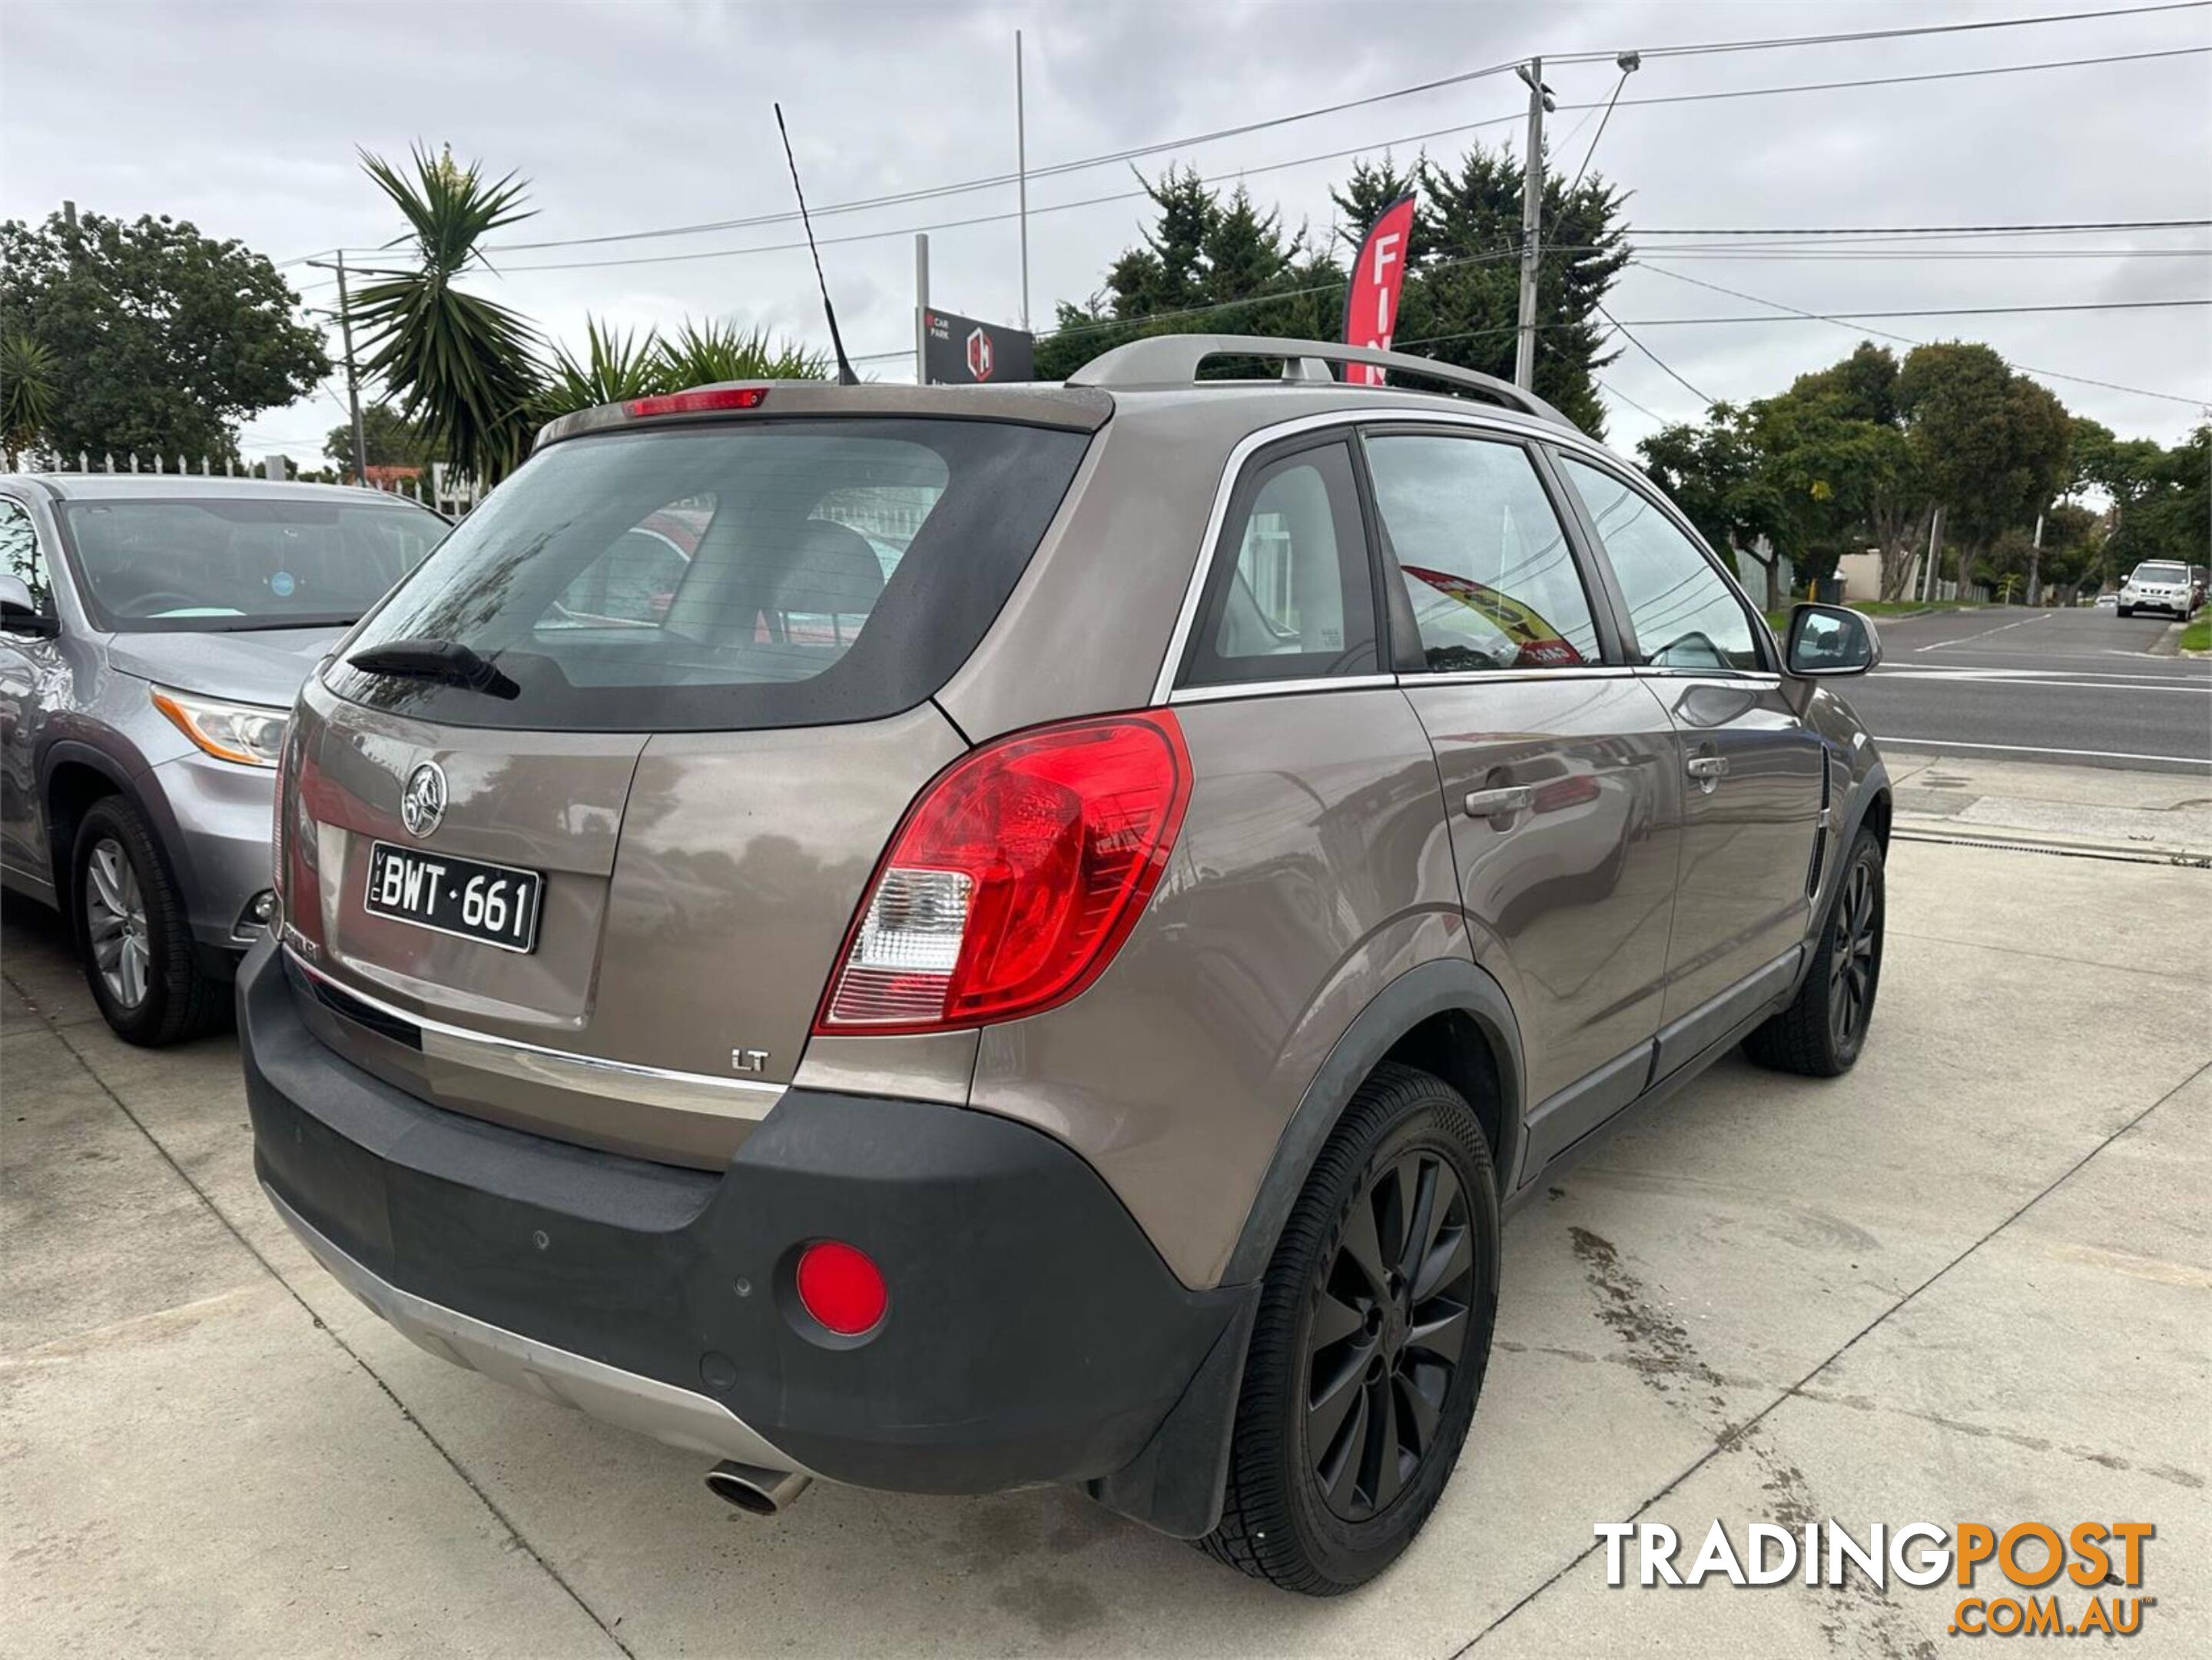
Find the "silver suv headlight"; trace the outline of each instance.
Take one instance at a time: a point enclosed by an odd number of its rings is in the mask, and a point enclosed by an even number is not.
[[[274,769],[278,763],[289,710],[226,702],[155,686],[149,694],[154,705],[204,753],[235,764]]]

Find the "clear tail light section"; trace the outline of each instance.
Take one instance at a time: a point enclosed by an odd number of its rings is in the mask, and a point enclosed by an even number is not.
[[[1189,757],[1174,714],[1156,710],[1033,729],[965,755],[923,790],[897,830],[860,905],[814,1025],[820,1035],[918,1032],[979,1025],[1038,1012],[1076,997],[1103,972],[1139,917],[1170,855],[1193,785]]]

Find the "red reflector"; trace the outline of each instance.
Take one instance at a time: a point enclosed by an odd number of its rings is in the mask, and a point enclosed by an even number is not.
[[[632,418],[758,408],[769,392],[766,386],[735,386],[687,391],[629,400],[624,407]]]
[[[798,1261],[795,1279],[799,1298],[808,1314],[829,1330],[840,1335],[857,1335],[872,1329],[884,1316],[889,1295],[882,1274],[872,1260],[854,1246],[829,1239],[808,1245]]]
[[[1167,863],[1193,787],[1189,758],[1174,714],[1159,710],[1036,729],[969,753],[923,790],[893,841],[860,906],[815,1026],[821,1033],[918,1031],[981,1025],[1040,1012],[1073,999],[1098,978],[1134,927]]]

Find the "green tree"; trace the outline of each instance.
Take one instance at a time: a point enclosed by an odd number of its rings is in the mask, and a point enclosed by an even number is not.
[[[1259,210],[1242,186],[1224,199],[1192,169],[1173,168],[1145,185],[1156,213],[1153,226],[1107,269],[1103,288],[1081,304],[1060,303],[1054,331],[1038,340],[1037,374],[1047,380],[1063,377],[1107,348],[1149,332],[1205,331],[1332,340],[1340,337],[1347,272],[1334,250],[1312,246],[1304,230],[1287,234],[1277,214]],[[1333,198],[1341,215],[1338,239],[1351,255],[1382,207],[1411,191],[1419,193],[1395,336],[1404,350],[1510,379],[1517,317],[1522,169],[1508,153],[1476,146],[1449,169],[1420,158],[1410,169],[1361,161]],[[1629,256],[1618,223],[1621,196],[1595,175],[1572,189],[1557,177],[1546,183],[1544,257],[1540,271],[1535,389],[1585,430],[1602,436],[1604,415],[1594,376],[1607,362],[1599,304]]]
[[[416,423],[407,421],[387,404],[377,401],[364,407],[362,412],[366,461],[371,466],[427,466],[435,458],[435,451]],[[353,463],[352,429],[349,422],[331,429],[322,453],[343,472],[349,475]]]
[[[1928,494],[1945,508],[1947,527],[1971,556],[1985,552],[2005,531],[2031,523],[2069,480],[2075,437],[2071,419],[2057,398],[2039,384],[2011,370],[1998,353],[1984,344],[1954,342],[1917,346],[1908,355],[1896,378],[1895,396]]]
[[[266,258],[236,240],[218,240],[167,216],[130,221],[86,213],[71,224],[58,213],[37,228],[20,220],[0,223],[0,337],[30,341],[52,366],[51,392],[38,426],[42,442],[59,453],[137,451],[193,458],[232,456],[238,424],[264,410],[289,404],[311,391],[331,370],[320,331],[295,319],[299,298]]]
[[[1673,424],[1642,441],[1638,447],[1651,477],[1713,544],[1750,557],[1764,569],[1765,611],[1780,608],[1778,560],[1789,528],[1787,514],[1769,454],[1760,443],[1752,413],[1722,404],[1712,406],[1706,425]]]
[[[460,280],[485,265],[478,245],[488,233],[532,216],[524,204],[526,186],[512,173],[488,182],[475,166],[459,167],[448,150],[436,158],[419,148],[413,152],[411,176],[364,152],[363,169],[405,219],[417,270],[371,282],[353,295],[353,320],[364,334],[368,374],[382,380],[408,417],[457,468],[489,486],[520,461],[532,432],[530,417],[542,380],[534,331],[518,313],[460,288]]]

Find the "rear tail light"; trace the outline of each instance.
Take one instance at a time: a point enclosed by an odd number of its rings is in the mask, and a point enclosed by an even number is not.
[[[1189,757],[1173,713],[1161,710],[1036,729],[966,755],[926,787],[907,814],[863,900],[814,1025],[817,1034],[915,1032],[976,1025],[1038,1012],[1074,998],[1099,976],[1134,926],[1167,863],[1193,786]]]

